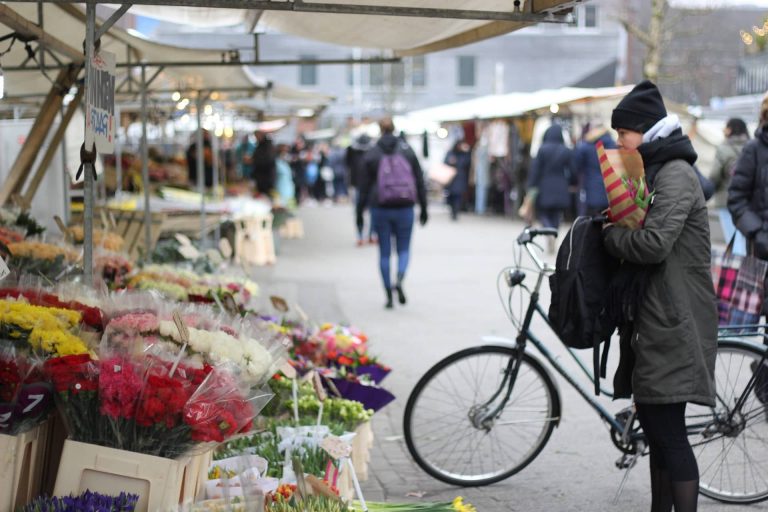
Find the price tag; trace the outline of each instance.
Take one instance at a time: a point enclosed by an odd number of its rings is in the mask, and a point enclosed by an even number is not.
[[[196,248],[191,245],[183,245],[178,248],[178,252],[186,259],[190,260],[194,260],[200,257],[200,252]]]
[[[174,309],[173,314],[173,319],[176,326],[178,330],[183,343],[189,343],[189,331],[179,311]]]
[[[318,399],[321,403],[325,401],[328,397],[327,393],[323,386],[321,378],[318,372],[313,372],[312,377],[312,384],[316,395]]]
[[[10,274],[10,270],[6,263],[2,257],[0,257],[0,280],[2,280]]]
[[[287,378],[292,379],[296,379],[298,374],[296,370],[291,364],[287,361],[281,366],[280,370]]]
[[[224,307],[226,311],[233,315],[240,315],[240,309],[235,300],[232,294],[228,292],[222,293],[222,302]]]
[[[344,441],[340,437],[329,435],[321,443],[321,447],[335,460],[348,457],[351,455],[352,448],[350,444]]]
[[[305,476],[305,481],[309,484],[315,494],[322,495],[329,498],[337,500],[341,499],[335,492],[331,490],[328,483],[311,474]]]
[[[183,246],[191,246],[192,244],[191,240],[185,235],[181,234],[182,233],[178,233],[174,235],[176,240]]]
[[[53,389],[51,385],[43,382],[27,384],[22,386],[17,398],[16,413],[19,417],[32,418],[40,417],[46,414],[53,404]]]
[[[270,300],[273,307],[278,311],[282,313],[286,313],[289,309],[288,305],[286,300],[281,297],[277,296],[270,296]]]
[[[223,258],[227,260],[231,258],[233,254],[233,250],[231,244],[227,238],[221,238],[219,242],[219,249]]]

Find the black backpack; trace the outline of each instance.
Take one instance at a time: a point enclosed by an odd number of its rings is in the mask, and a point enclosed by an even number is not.
[[[552,298],[549,313],[549,319],[552,326],[566,346],[576,349],[593,348],[595,394],[599,396],[599,377],[605,377],[610,338],[615,328],[606,317],[606,299],[612,278],[619,264],[618,260],[609,255],[603,245],[603,217],[578,217],[567,234],[557,253],[555,273],[549,277]],[[606,342],[601,363],[600,354],[600,346],[602,342]]]

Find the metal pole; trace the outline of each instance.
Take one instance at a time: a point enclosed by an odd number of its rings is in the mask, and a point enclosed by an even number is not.
[[[86,165],[83,170],[84,176],[84,258],[83,262],[84,268],[84,281],[87,286],[93,286],[93,211],[94,191],[93,174],[94,170],[92,165]],[[85,56],[85,83],[86,93],[84,97],[87,105],[91,94],[92,72],[91,64],[94,48],[95,14],[95,3],[86,3],[86,33]],[[88,113],[86,108],[86,130],[88,122]]]
[[[214,200],[218,201],[220,198],[219,192],[220,188],[219,180],[220,182],[219,155],[219,138],[215,133],[212,138],[213,176],[213,182]],[[214,233],[214,239],[215,243],[214,248],[218,247],[221,234],[220,224],[217,223]]]
[[[203,108],[203,93],[198,91],[196,103],[197,107],[196,117],[197,117],[197,171],[197,186],[200,197],[200,237],[201,247],[205,250],[205,229],[206,225],[205,216],[205,169],[203,139],[202,114]]]
[[[144,198],[145,250],[144,258],[146,262],[150,261],[151,245],[151,229],[152,217],[150,207],[150,184],[148,166],[147,124],[147,96],[146,73],[146,66],[142,65],[141,68],[141,122],[142,126],[141,141],[142,175],[142,180],[144,192]]]
[[[64,222],[68,225],[70,221],[71,213],[70,181],[69,174],[67,168],[67,153],[66,148],[67,144],[66,135],[62,138],[60,145],[61,149],[64,190]],[[61,122],[64,123],[65,112],[64,114],[65,107],[62,105],[61,112]]]
[[[116,130],[115,139],[115,151],[116,159],[115,163],[116,173],[116,185],[115,196],[116,198],[122,195],[122,184],[123,180],[122,171],[122,148],[120,135],[121,121],[120,106],[116,104],[115,109]]]

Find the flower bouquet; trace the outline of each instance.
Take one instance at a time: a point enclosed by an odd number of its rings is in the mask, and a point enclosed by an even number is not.
[[[92,512],[134,512],[139,499],[138,495],[122,493],[118,496],[107,496],[90,491],[86,491],[78,496],[56,497],[40,497],[21,509],[20,512],[81,512],[85,511]]]
[[[98,229],[93,229],[93,247],[102,248],[109,251],[118,252],[122,250],[125,243],[124,239],[120,235]],[[69,233],[76,244],[82,244],[84,240],[84,228],[80,224],[69,228]]]
[[[63,274],[72,269],[79,257],[77,252],[72,248],[62,245],[55,245],[38,241],[22,241],[9,243],[7,246],[11,255],[7,263],[11,270],[15,270],[22,274],[30,274],[42,276],[51,281],[57,281]]]
[[[0,242],[6,246],[12,243],[20,242],[24,240],[24,234],[21,232],[13,228],[0,225]]]
[[[0,340],[0,434],[17,435],[32,429],[47,418],[53,404],[53,396],[50,384],[43,378],[40,359],[22,351],[11,344]]]
[[[95,275],[99,276],[108,289],[119,289],[126,285],[128,276],[134,267],[124,254],[116,252],[106,251],[102,251],[95,255],[94,262]]]
[[[40,289],[28,288],[0,288],[0,299],[13,299],[25,301],[32,305],[75,311],[81,314],[81,324],[99,332],[103,331],[104,325],[104,319],[102,310],[95,306],[90,306],[76,300],[62,299],[58,293],[50,293]]]
[[[638,151],[614,150],[606,150],[601,142],[597,142],[596,148],[606,191],[609,201],[609,220],[619,225],[632,229],[638,229],[642,227],[653,193],[649,190],[645,179],[642,159]]]

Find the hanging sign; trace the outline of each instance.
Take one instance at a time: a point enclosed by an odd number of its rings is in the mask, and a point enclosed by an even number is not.
[[[97,152],[101,154],[114,154],[115,122],[115,106],[116,57],[114,53],[100,51],[94,53],[91,62],[90,82],[87,86],[86,117],[85,147],[90,150],[95,143]]]

